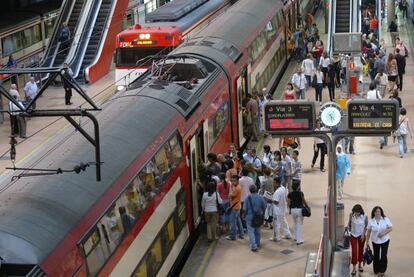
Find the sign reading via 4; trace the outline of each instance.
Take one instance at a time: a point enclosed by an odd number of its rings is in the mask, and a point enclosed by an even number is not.
[[[395,100],[352,100],[347,103],[348,119],[348,129],[357,131],[376,132],[380,131],[389,132],[393,131],[398,128],[399,108],[398,102]]]
[[[315,127],[314,126],[315,120],[314,103],[305,101],[270,101],[265,105],[264,110],[264,119],[265,129],[269,132],[274,134],[279,132],[282,134],[287,132],[285,131],[294,131],[298,132],[303,131],[313,131]]]

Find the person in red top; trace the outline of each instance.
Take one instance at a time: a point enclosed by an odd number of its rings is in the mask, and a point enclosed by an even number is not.
[[[320,59],[324,51],[324,49],[322,45],[321,47],[320,41],[316,41],[316,42],[313,48],[312,49],[313,55],[314,53],[315,61],[315,67],[319,65]]]
[[[378,26],[379,24],[377,16],[374,16],[370,21],[370,28],[371,32],[373,32],[377,38],[378,36]]]
[[[229,197],[231,182],[226,180],[226,176],[224,173],[220,173],[219,176],[220,180],[217,185],[217,190],[222,200],[222,204],[225,211],[226,210],[230,207],[230,202]],[[230,220],[230,215],[226,213],[224,213],[224,214],[220,216],[220,222],[222,225],[222,231],[227,233],[228,229]]]
[[[288,83],[283,95],[284,95],[284,99],[287,100],[292,100],[296,99],[296,94],[292,83]]]

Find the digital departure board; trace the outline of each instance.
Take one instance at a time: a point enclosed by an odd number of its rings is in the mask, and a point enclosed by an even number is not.
[[[396,129],[398,126],[399,106],[397,101],[393,100],[350,100],[347,105],[348,117],[348,129],[352,130],[365,131],[369,132],[370,131],[381,131],[390,132]]]
[[[273,133],[278,132],[282,133],[288,131],[311,131],[314,129],[315,115],[314,108],[314,104],[311,102],[299,101],[301,102],[287,101],[270,101],[265,105],[264,112],[265,127],[267,131]]]

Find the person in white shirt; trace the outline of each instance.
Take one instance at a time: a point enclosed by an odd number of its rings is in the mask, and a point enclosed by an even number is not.
[[[381,94],[376,88],[376,84],[375,81],[372,81],[369,86],[369,90],[366,94],[366,99],[369,100],[378,100],[382,99]]]
[[[17,85],[15,84],[11,84],[10,88],[9,93],[12,97],[16,96],[16,97],[20,98],[20,94],[18,90],[17,89]]]
[[[249,190],[250,186],[255,184],[252,178],[248,176],[249,172],[246,168],[243,168],[242,171],[242,177],[240,177],[239,182],[239,183],[241,190],[241,202],[243,203],[246,197],[250,195],[250,191]]]
[[[301,162],[298,160],[299,152],[298,150],[293,150],[292,155],[292,170],[293,168],[292,175],[292,183],[294,179],[295,180],[299,180],[300,182],[302,175],[301,166]],[[288,191],[291,192],[291,191],[292,190]]]
[[[323,74],[323,85],[325,88],[326,84],[328,68],[329,64],[331,64],[331,61],[329,57],[327,52],[324,52],[319,64],[322,68],[321,70]]]
[[[21,107],[19,107],[11,101],[9,103],[9,108],[11,124],[11,134],[13,135],[19,133],[19,137],[22,138],[26,138],[26,121],[24,117],[20,116],[21,111],[24,107],[24,106],[17,95],[15,95],[11,96],[17,101],[20,106]]]
[[[205,213],[205,217],[207,225],[207,237],[209,241],[213,240],[218,239],[216,232],[217,228],[218,216],[219,216],[218,211],[218,205],[222,204],[222,200],[219,194],[216,190],[216,184],[213,180],[207,184],[207,192],[203,192],[202,200],[201,204],[203,212]]]
[[[38,92],[38,87],[34,79],[34,77],[30,77],[30,78],[29,82],[27,82],[24,88],[24,89],[26,96],[26,100],[28,103],[34,99]],[[36,109],[36,103],[34,102],[31,107],[31,108]]]
[[[368,223],[367,230],[366,247],[369,247],[369,240],[371,239],[372,242],[374,258],[373,263],[373,269],[375,274],[379,274],[379,276],[384,276],[387,269],[387,253],[389,245],[390,239],[389,233],[392,231],[392,224],[388,217],[386,217],[383,210],[379,205],[373,208],[371,215],[371,218]]]
[[[263,148],[264,152],[263,155],[262,162],[266,167],[270,167],[271,163],[273,159],[273,155],[271,149],[272,148],[268,145],[264,145]]]
[[[304,60],[303,60],[301,68],[307,80],[307,84],[309,88],[311,85],[311,78],[313,75],[315,70],[313,58],[312,60],[312,54],[308,54],[306,59]]]
[[[363,272],[362,264],[363,260],[363,253],[365,241],[366,230],[368,222],[368,218],[364,213],[363,207],[359,204],[357,204],[352,208],[352,212],[350,214],[348,224],[348,228],[350,232],[350,239],[352,252],[351,253],[351,262],[353,266],[353,270],[350,276],[355,276],[357,272],[356,266],[358,262],[358,271]]]
[[[288,155],[286,147],[282,147],[280,151],[281,151],[282,158],[282,162],[284,181],[282,184],[290,193],[292,190],[292,175],[293,171],[292,164],[292,160],[290,156]]]
[[[305,76],[302,72],[302,71],[301,67],[299,67],[296,73],[292,76],[292,80],[291,81],[295,88],[297,99],[305,99],[305,92],[307,81]]]
[[[275,191],[273,195],[273,236],[269,239],[277,242],[281,240],[281,232],[283,232],[286,239],[291,239],[291,235],[288,224],[286,218],[287,207],[286,194],[287,196],[286,190],[281,184],[280,177],[275,177],[273,181],[273,186],[274,184]]]
[[[314,78],[313,82],[315,90],[315,101],[322,105],[322,94],[324,83],[324,77],[323,73],[321,70],[321,66],[318,66],[316,70],[313,78]]]

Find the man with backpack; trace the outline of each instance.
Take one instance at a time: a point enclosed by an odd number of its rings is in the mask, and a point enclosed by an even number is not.
[[[266,208],[266,203],[262,196],[258,195],[256,185],[251,185],[249,189],[251,194],[245,200],[244,206],[243,208],[245,212],[246,216],[247,230],[249,238],[251,251],[256,252],[260,246],[261,232],[261,227],[263,223],[264,219],[264,212]]]

